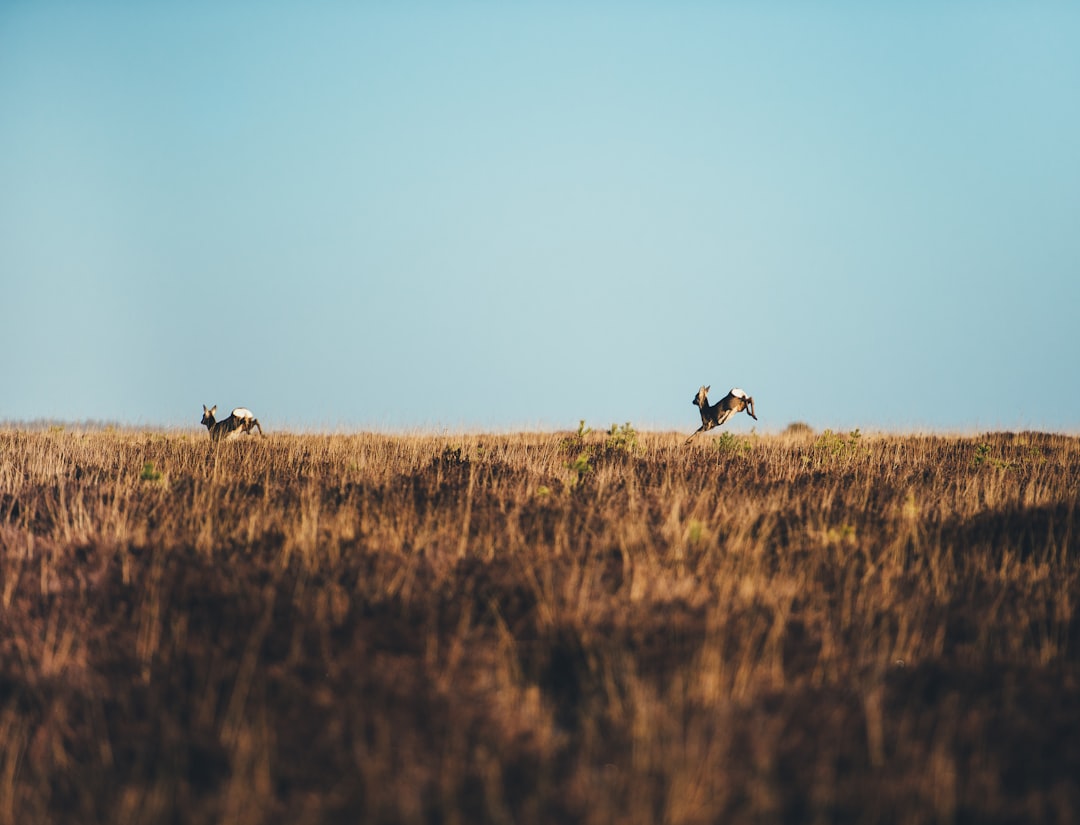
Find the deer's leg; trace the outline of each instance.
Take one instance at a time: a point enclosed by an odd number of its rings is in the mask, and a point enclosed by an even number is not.
[[[689,444],[694,437],[708,429],[708,428],[704,423],[699,429],[689,436],[684,445]]]

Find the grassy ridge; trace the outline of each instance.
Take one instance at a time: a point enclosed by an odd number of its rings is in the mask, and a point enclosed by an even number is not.
[[[12,822],[669,822],[1066,822],[1080,819],[1080,560],[1077,517],[1080,439],[1033,433],[972,438],[839,434],[704,438],[685,449],[680,435],[637,434],[627,426],[605,434],[427,437],[281,435],[211,446],[205,437],[124,432],[0,432],[0,824]]]

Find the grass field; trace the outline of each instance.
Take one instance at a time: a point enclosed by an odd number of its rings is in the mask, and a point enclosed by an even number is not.
[[[320,823],[983,823],[1080,821],[1080,438],[1034,433],[949,437],[796,432],[769,436],[709,435],[684,448],[684,435],[639,433],[623,426],[608,432],[471,436],[277,435],[212,445],[205,434],[0,429],[0,823]]]

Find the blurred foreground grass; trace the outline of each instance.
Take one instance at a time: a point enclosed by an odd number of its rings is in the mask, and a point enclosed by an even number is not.
[[[361,822],[412,823],[1071,822],[1080,820],[1080,560],[1077,518],[1080,439],[1036,433],[951,437],[813,433],[705,438],[683,449],[684,435],[637,433],[629,426],[611,431],[497,436],[282,435],[220,444],[184,434],[0,430],[0,822]]]

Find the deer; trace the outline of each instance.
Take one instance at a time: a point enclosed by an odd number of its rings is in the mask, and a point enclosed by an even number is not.
[[[690,436],[684,444],[688,444],[695,436],[723,424],[733,415],[744,410],[755,420],[754,401],[746,392],[738,388],[732,388],[726,396],[715,404],[710,406],[707,397],[711,386],[702,386],[691,403],[699,408],[702,421],[701,427]]]
[[[224,437],[228,439],[243,434],[250,434],[253,429],[257,429],[260,436],[264,436],[261,426],[250,410],[242,407],[233,409],[230,416],[220,421],[215,420],[216,405],[208,409],[204,403],[201,424],[207,427],[212,442],[216,442]]]

